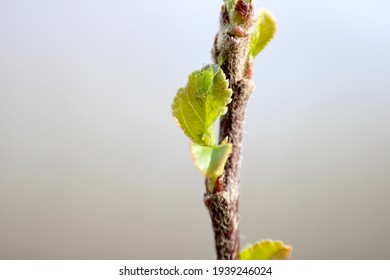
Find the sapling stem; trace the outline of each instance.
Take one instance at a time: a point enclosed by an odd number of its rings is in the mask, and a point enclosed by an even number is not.
[[[224,5],[221,12],[221,22],[220,29],[216,37],[213,52],[213,58],[215,63],[219,63],[226,76],[229,81],[229,87],[233,90],[232,100],[228,107],[227,113],[221,117],[220,121],[219,142],[227,137],[232,145],[232,152],[226,163],[223,174],[213,192],[206,192],[204,196],[204,202],[209,211],[214,232],[217,259],[226,260],[234,260],[239,259],[240,248],[239,227],[239,193],[242,143],[243,137],[244,119],[247,102],[254,88],[254,84],[251,80],[251,63],[248,58],[253,27],[255,23],[254,16],[254,4],[250,1],[239,0],[236,4],[235,11],[229,11],[228,7]]]
[[[212,55],[215,64],[205,66],[201,69],[193,72],[189,75],[187,85],[179,89],[172,104],[172,113],[177,123],[192,142],[190,148],[194,163],[205,177],[206,191],[204,197],[204,202],[209,211],[214,233],[217,259],[225,260],[248,259],[287,259],[291,252],[291,246],[286,246],[280,241],[263,240],[240,252],[239,223],[239,193],[242,144],[245,112],[247,103],[254,88],[252,77],[254,59],[272,39],[276,31],[276,21],[272,14],[265,10],[261,10],[258,19],[254,18],[254,0],[225,0],[221,12],[220,28],[215,40]],[[217,143],[214,131],[214,124],[220,116],[219,142]]]

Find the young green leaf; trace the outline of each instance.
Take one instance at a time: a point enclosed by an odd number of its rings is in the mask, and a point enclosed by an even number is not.
[[[218,177],[221,176],[224,171],[224,167],[228,158],[232,151],[232,144],[228,143],[224,143],[217,146],[213,147],[202,146],[195,143],[191,143],[191,153],[195,164],[201,172],[204,175],[214,184]]]
[[[256,29],[251,39],[249,55],[249,59],[252,60],[262,51],[273,38],[277,28],[277,23],[275,18],[272,13],[264,9],[262,9],[257,20],[257,24]]]
[[[230,12],[233,8],[235,5],[237,1],[238,0],[224,0],[224,2],[228,12],[230,13]]]
[[[251,247],[245,249],[241,251],[240,256],[240,260],[283,260],[289,258],[292,251],[292,247],[288,245],[284,245],[284,243],[280,241],[265,240],[255,244]]]
[[[172,112],[174,117],[187,136],[194,142],[203,146],[215,146],[216,143],[213,124],[219,116],[225,114],[227,110],[227,106],[231,101],[232,92],[227,81],[224,73],[218,65],[208,65],[199,70],[195,71],[189,76],[187,84],[185,88],[180,88],[175,97],[172,106]]]

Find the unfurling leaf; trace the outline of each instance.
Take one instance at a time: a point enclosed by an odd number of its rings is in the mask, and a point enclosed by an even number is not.
[[[226,113],[227,109],[227,105],[231,102],[231,98],[232,92],[226,79],[225,75],[218,65],[208,65],[199,70],[194,72],[189,76],[187,84],[185,88],[180,88],[175,97],[172,106],[172,111],[173,115],[184,132],[193,142],[203,146],[215,146],[216,142],[213,124],[217,118]]]
[[[241,251],[240,256],[240,260],[283,260],[289,258],[292,251],[292,247],[288,245],[284,245],[284,243],[280,241],[265,240],[255,244],[252,246]]]
[[[262,51],[273,38],[277,28],[277,23],[275,18],[272,13],[266,10],[262,9],[257,20],[257,24],[256,29],[251,39],[249,55],[249,59],[252,60]]]
[[[227,160],[232,151],[232,144],[228,143],[224,143],[217,146],[213,147],[202,146],[195,143],[191,143],[191,153],[195,164],[201,172],[204,175],[214,184],[218,177],[222,175]]]
[[[224,0],[224,2],[228,12],[230,13],[230,12],[236,4],[237,0]]]

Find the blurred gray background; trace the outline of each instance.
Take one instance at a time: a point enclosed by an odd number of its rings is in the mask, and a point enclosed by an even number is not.
[[[211,62],[210,51],[218,25],[218,17],[222,0],[162,1],[54,1],[0,0],[0,259],[207,259],[215,257],[210,221],[202,199],[204,189],[203,178],[193,165],[189,153],[189,141],[175,124],[170,111],[171,102],[178,88],[185,85],[189,73]],[[244,145],[240,204],[242,245],[266,238],[279,239],[294,246],[293,259],[390,259],[390,76],[390,3],[384,0],[276,1],[257,1],[257,6],[270,9],[279,21],[277,37],[257,58],[254,73],[256,88],[248,107]]]

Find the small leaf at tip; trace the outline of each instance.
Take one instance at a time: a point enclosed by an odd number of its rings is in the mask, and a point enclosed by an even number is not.
[[[251,60],[253,60],[268,44],[273,38],[276,32],[277,28],[277,22],[275,18],[270,11],[265,10],[261,8],[259,16],[257,20],[257,25],[254,33],[251,39],[249,55]]]

